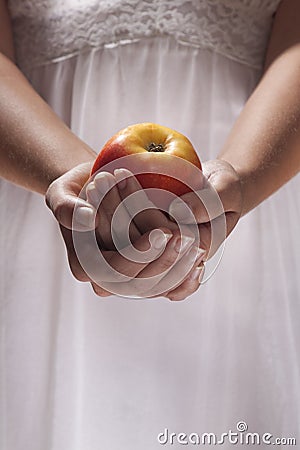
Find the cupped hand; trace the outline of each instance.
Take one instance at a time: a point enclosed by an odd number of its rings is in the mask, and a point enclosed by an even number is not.
[[[45,198],[46,203],[54,215],[58,222],[60,227],[61,233],[65,243],[70,267],[72,273],[76,279],[83,282],[91,281],[79,263],[73,244],[72,233],[72,229],[84,232],[95,229],[98,223],[98,217],[94,208],[84,199],[79,197],[85,184],[88,181],[93,162],[88,162],[79,165],[70,170],[51,183],[46,193]],[[76,220],[74,220],[73,214],[76,207]],[[101,295],[111,295],[103,290]]]
[[[197,223],[200,237],[200,246],[206,250],[205,261],[213,256],[225,239],[232,231],[237,224],[242,212],[242,207],[243,199],[240,179],[237,173],[229,163],[223,160],[212,160],[207,162],[203,163],[202,168],[205,179],[204,186],[200,191],[188,193],[172,202],[169,209],[169,213],[180,223],[185,224],[186,226]]]
[[[204,254],[203,250],[198,248],[197,240],[188,226],[181,229],[151,202],[139,183],[132,173],[125,169],[116,169],[113,175],[106,172],[99,172],[88,185],[86,190],[87,194],[87,200],[99,211],[99,223],[96,232],[99,245],[109,250],[117,249],[120,254],[125,247],[129,250],[131,242],[136,243],[141,236],[148,235],[158,228],[167,230],[172,236],[163,253],[151,262],[130,280],[124,280],[116,285],[114,281],[110,283],[103,282],[100,284],[110,291],[126,296],[154,297],[163,296],[173,300],[180,300],[186,297],[198,289],[203,271],[203,265],[199,266]],[[130,255],[127,251],[127,256],[134,259],[138,256],[134,252]]]
[[[131,221],[129,212],[122,204],[122,198],[119,194],[120,190],[114,187],[105,198],[99,209],[92,204],[96,202],[95,193],[103,191],[111,181],[114,185],[118,180],[110,174],[103,174],[88,185],[87,191],[84,187],[89,177],[92,162],[80,165],[69,171],[51,184],[46,194],[46,202],[60,224],[60,229],[66,245],[70,267],[73,274],[80,281],[90,282],[97,295],[102,296],[108,296],[112,293],[129,296],[151,297],[161,295],[175,299],[181,299],[198,288],[201,271],[198,267],[203,254],[193,247],[194,237],[182,239],[174,223],[167,219],[165,215],[156,209],[151,211],[147,224],[142,231]],[[88,256],[88,272],[78,259],[78,253],[74,247],[74,233],[80,236],[81,247]],[[116,228],[118,239],[117,245],[123,249],[121,253],[117,250],[115,244],[112,240],[111,232],[112,218],[117,207],[119,215]],[[152,253],[148,259],[140,260],[135,258],[131,259],[133,249],[139,250],[143,256],[150,248]],[[179,276],[187,265],[192,268],[181,284],[186,287],[180,288],[176,295]],[[126,235],[122,235],[124,224],[130,222],[129,231],[130,239],[134,243],[134,247],[126,241]],[[90,248],[91,240],[95,227],[97,239],[97,253]],[[142,218],[138,217],[138,223],[141,227]],[[99,265],[99,252],[103,258]],[[176,293],[172,297],[172,290]],[[144,214],[143,221],[147,218]]]

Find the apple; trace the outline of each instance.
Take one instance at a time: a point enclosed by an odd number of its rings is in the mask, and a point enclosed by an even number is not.
[[[155,193],[148,194],[152,201],[159,207],[165,209],[175,196],[180,196],[192,190],[191,185],[203,178],[198,176],[201,169],[201,163],[193,146],[186,136],[180,133],[164,126],[152,123],[139,123],[123,129],[109,139],[100,152],[91,170],[91,176],[101,170],[112,172],[117,168],[126,168],[134,173],[139,182],[144,189],[155,188]],[[174,194],[172,198],[158,193],[157,189]]]

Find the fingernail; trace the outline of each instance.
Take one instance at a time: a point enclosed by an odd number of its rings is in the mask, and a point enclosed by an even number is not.
[[[86,189],[87,197],[88,201],[94,205],[94,206],[98,206],[99,202],[99,195],[94,183],[95,182],[93,182],[89,184]]]
[[[181,201],[176,200],[171,203],[169,210],[169,213],[177,220],[179,221],[193,218],[193,214],[191,210],[188,206],[188,205],[184,203]]]
[[[206,250],[201,248],[197,248],[196,260],[201,259],[202,259],[202,257],[206,254]]]
[[[113,186],[113,183],[111,179],[111,174],[107,173],[109,172],[104,172],[96,175],[93,182],[96,188],[100,193],[105,195]]]
[[[114,171],[114,175],[118,183],[118,188],[122,190],[123,188],[124,190],[127,184],[127,179],[130,175],[130,171],[129,173],[126,169],[115,169]]]
[[[93,209],[88,207],[82,206],[77,208],[76,207],[74,214],[74,218],[78,224],[82,225],[92,230],[95,226],[95,213]]]
[[[156,231],[152,231],[150,235],[150,241],[154,248],[158,250],[162,249],[168,242],[172,237],[174,235],[167,233],[162,232],[164,231],[158,230]],[[154,237],[153,235],[154,233]]]
[[[189,276],[190,280],[194,281],[198,281],[200,284],[204,274],[204,266],[199,266],[201,267],[196,267],[193,271],[191,275]]]
[[[195,246],[194,246],[189,250],[188,255],[188,256],[193,263],[198,262],[199,262],[203,259],[202,258],[206,252],[206,251],[201,248],[199,248]]]
[[[194,241],[194,238],[192,237],[186,236],[182,236],[176,239],[178,240],[175,241],[175,245],[174,247],[176,252],[180,253],[184,252],[187,248],[191,246]]]

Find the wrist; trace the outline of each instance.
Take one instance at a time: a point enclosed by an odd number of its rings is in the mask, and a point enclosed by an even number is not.
[[[226,155],[222,155],[219,159],[231,165],[237,176],[239,180],[240,184],[242,203],[241,210],[241,216],[243,216],[249,212],[253,209],[266,198],[267,186],[264,186],[265,183],[263,170],[259,170],[258,168],[247,168],[240,165],[234,162],[229,158],[226,158]]]
[[[243,213],[243,204],[244,202],[242,185],[240,176],[235,167],[226,160],[220,157],[214,160],[208,161],[203,164],[203,173],[209,183],[216,191],[222,203],[224,211],[226,215],[233,215],[238,219]]]
[[[71,151],[65,151],[61,153],[61,155],[55,157],[54,162],[53,160],[48,164],[49,170],[47,168],[41,181],[41,188],[37,190],[44,195],[47,191],[50,185],[56,180],[65,174],[72,169],[80,165],[85,164],[86,166],[90,166],[90,170],[91,169],[97,155],[93,150],[84,143],[80,141],[79,145],[74,146]]]
[[[81,164],[87,164],[89,163],[91,168],[97,156],[97,154],[92,151],[91,152],[83,151],[78,151],[73,154],[63,155],[61,156],[65,157],[61,160],[58,160],[56,164],[52,167],[52,171],[49,175],[48,185],[63,175],[70,170]]]
[[[226,212],[235,211],[240,217],[244,215],[245,203],[243,179],[238,169],[225,158],[221,157],[217,157],[217,159],[212,161],[208,161],[208,179],[213,185],[215,177],[218,181],[218,192],[220,197],[226,199]],[[211,162],[212,167],[209,166]]]

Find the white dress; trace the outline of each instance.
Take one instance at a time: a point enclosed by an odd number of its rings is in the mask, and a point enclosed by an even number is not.
[[[176,439],[165,447],[182,448],[178,441],[178,433],[224,433],[237,430],[238,421],[246,422],[249,432],[270,433],[275,437],[295,437],[300,443],[300,240],[299,235],[300,207],[299,196],[300,178],[296,177],[242,220],[228,240],[220,266],[208,282],[186,301],[177,303],[161,299],[133,300],[117,297],[102,299],[95,296],[89,284],[78,283],[70,273],[58,227],[41,196],[28,192],[5,181],[0,181],[0,297],[1,329],[0,354],[0,450],[154,450],[163,447],[161,433],[176,433]],[[68,125],[95,150],[99,150],[105,141],[118,130],[132,123],[150,121],[174,128],[190,138],[203,161],[216,157],[233,123],[259,79],[271,25],[279,0],[10,0],[18,63],[37,90]],[[227,441],[222,448],[233,448]]]

